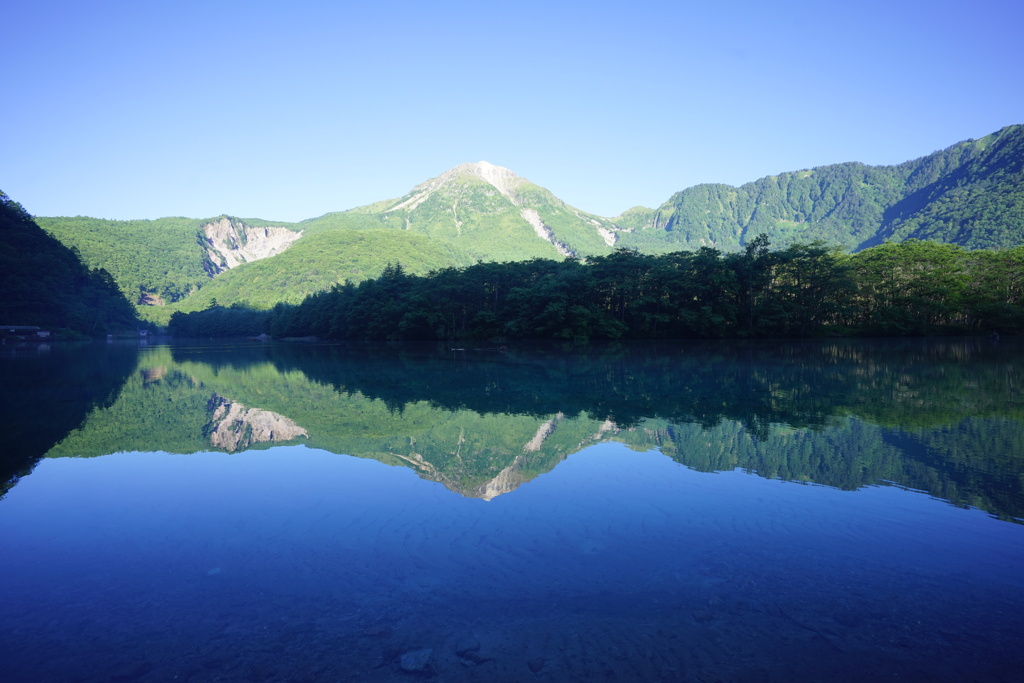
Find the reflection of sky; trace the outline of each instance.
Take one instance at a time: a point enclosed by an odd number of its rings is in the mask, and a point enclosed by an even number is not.
[[[102,629],[109,619],[129,623],[118,647],[131,648],[134,631],[147,634],[148,661],[161,662],[161,648],[183,647],[164,633],[171,623],[208,624],[181,638],[200,637],[213,621],[232,619],[269,599],[277,606],[265,616],[247,618],[244,629],[277,628],[275,619],[301,619],[298,611],[336,605],[352,620],[391,612],[432,631],[488,618],[558,620],[566,614],[614,615],[623,621],[692,613],[704,620],[708,604],[721,611],[717,623],[741,630],[785,614],[791,627],[808,634],[838,613],[854,627],[825,636],[846,649],[906,626],[876,623],[881,605],[897,604],[910,620],[923,618],[916,610],[939,606],[942,629],[974,629],[971,616],[999,594],[1003,609],[1024,607],[1024,528],[895,487],[869,487],[856,492],[765,479],[740,472],[709,474],[692,471],[655,452],[636,453],[616,444],[599,444],[573,455],[558,468],[491,502],[457,496],[407,469],[296,446],[234,454],[122,453],[98,458],[45,460],[0,503],[0,529],[5,558],[0,570],[0,626],[6,633],[31,634],[37,628],[72,640],[84,620]],[[857,611],[875,615],[871,629],[859,630]],[[997,615],[989,625],[997,638],[1005,626]],[[229,604],[214,620],[213,605]],[[34,666],[15,658],[16,671]]]
[[[639,454],[609,443],[580,452],[549,473],[490,503],[459,497],[405,469],[295,446],[237,455],[117,454],[100,458],[46,460],[11,492],[0,508],[0,527],[7,553],[5,577],[41,586],[83,576],[83,565],[125,581],[145,581],[157,574],[172,582],[220,569],[222,576],[287,591],[297,563],[312,552],[326,562],[319,580],[328,581],[336,570],[351,581],[375,580],[386,566],[401,575],[423,567],[460,580],[462,594],[530,590],[556,581],[562,590],[584,592],[624,584],[653,588],[652,576],[707,552],[754,554],[798,571],[805,561],[833,569],[845,562],[868,562],[880,571],[894,570],[933,575],[960,573],[1019,586],[1024,528],[992,520],[982,512],[958,509],[922,494],[881,486],[846,493],[825,487],[769,481],[742,473],[699,474],[654,453]]]

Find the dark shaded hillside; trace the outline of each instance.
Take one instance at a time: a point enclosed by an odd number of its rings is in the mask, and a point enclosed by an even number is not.
[[[78,216],[39,218],[39,225],[63,243],[78,250],[86,262],[95,267],[102,267],[109,271],[126,296],[134,303],[149,294],[168,303],[181,299],[206,284],[210,278],[204,267],[206,256],[198,237],[202,225],[209,221],[189,218],[162,218],[155,220],[118,221]]]
[[[771,176],[737,187],[718,184],[700,185],[681,191],[656,210],[633,208],[618,219],[619,226],[631,232],[620,233],[620,244],[646,251],[667,251],[711,245],[730,252],[738,249],[759,233],[767,234],[773,243],[784,246],[794,242],[817,240],[856,251],[888,240],[925,239],[975,248],[993,248],[1019,246],[1024,240],[1024,126],[1010,126],[981,139],[962,142],[922,158],[892,166],[870,166],[859,163],[843,163]]]
[[[0,325],[30,325],[51,328],[65,328],[92,336],[133,329],[137,322],[132,305],[124,297],[107,271],[100,269],[89,270],[76,253],[42,230],[19,204],[0,191]]]

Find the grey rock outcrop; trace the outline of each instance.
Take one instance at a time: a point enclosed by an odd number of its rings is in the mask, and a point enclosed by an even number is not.
[[[284,227],[258,227],[250,226],[237,219],[224,217],[203,226],[200,238],[206,250],[207,259],[204,266],[211,277],[242,264],[274,256],[284,251],[302,236],[302,231],[296,232]]]

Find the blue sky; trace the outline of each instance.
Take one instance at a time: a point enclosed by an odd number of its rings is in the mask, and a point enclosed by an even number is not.
[[[510,168],[580,209],[611,217],[634,205],[657,206],[681,189],[704,182],[744,183],[778,172],[847,161],[887,164],[902,162],[1024,120],[1024,3],[1017,1],[703,2],[386,2],[91,2],[35,0],[7,4],[0,50],[5,95],[0,110],[0,188],[35,215],[87,215],[114,219],[228,215],[294,221],[398,196],[458,163],[484,160]]]

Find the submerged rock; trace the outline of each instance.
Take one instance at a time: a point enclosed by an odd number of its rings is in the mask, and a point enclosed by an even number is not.
[[[484,656],[475,651],[465,651],[457,654],[459,661],[465,666],[470,667],[486,663],[492,661],[494,658]]]
[[[455,650],[456,654],[460,656],[468,652],[478,652],[481,648],[480,640],[474,635],[467,635],[460,638],[456,643]]]
[[[434,651],[430,648],[425,648],[407,652],[400,656],[400,665],[403,671],[416,673],[428,671],[429,661]]]

